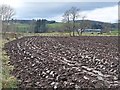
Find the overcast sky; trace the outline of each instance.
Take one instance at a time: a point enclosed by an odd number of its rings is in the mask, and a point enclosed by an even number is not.
[[[60,0],[55,1],[56,0],[52,0],[53,2],[41,2],[44,0],[40,1],[42,0],[3,0],[2,2],[6,4],[6,3],[11,5],[11,6],[15,8],[16,12],[16,16],[15,14],[14,18],[19,19],[33,19],[44,18],[44,19],[60,21],[62,20],[62,16],[65,11],[66,10],[70,9],[72,6],[76,7],[80,9],[80,16],[84,16],[85,14],[86,18],[86,19],[99,21],[108,22],[117,22],[118,18],[118,5],[117,0],[113,2],[110,2],[111,0],[108,2],[95,2],[95,0],[93,0],[90,2],[87,1],[89,0],[83,0],[87,2],[80,2],[81,0],[78,1],[74,0],[70,0],[71,2],[67,2],[68,0],[65,2],[60,2]],[[50,0],[48,0],[46,1],[52,1]],[[76,1],[77,2],[72,2],[74,1]],[[81,19],[81,17],[78,18]],[[101,1],[103,0],[99,0]],[[109,0],[105,0],[107,1]]]

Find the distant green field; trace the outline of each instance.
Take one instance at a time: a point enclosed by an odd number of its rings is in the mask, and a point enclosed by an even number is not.
[[[23,24],[17,23],[15,27],[16,27],[16,32],[24,32],[22,33],[30,32],[31,25],[27,24]],[[57,29],[61,28],[63,24],[61,23],[56,23],[52,24],[47,24],[47,26],[51,32],[53,29],[53,31],[57,31]]]
[[[16,32],[23,32],[24,33],[29,31],[30,27],[30,25],[28,24],[21,24],[17,23],[16,26]]]
[[[48,32],[52,32],[52,36],[54,34],[55,36],[57,32],[57,35],[59,35],[58,32],[60,31],[64,31],[62,30],[63,24],[64,23],[56,23],[52,24],[47,24],[48,29],[49,28]],[[32,31],[30,30],[31,26],[32,25],[27,24],[23,24],[17,23],[15,27],[16,27],[16,31],[15,29],[16,32],[25,33]],[[114,36],[118,35],[118,30],[113,30],[115,31],[111,31],[111,33],[105,33],[101,35],[116,35]],[[91,36],[95,36],[99,34],[96,33],[92,34],[88,32],[84,32],[83,35],[85,35],[89,36],[90,35]],[[41,35],[50,35],[47,33],[43,34],[45,33],[39,34]],[[62,33],[63,36],[64,34],[65,33]],[[61,35],[61,33],[59,34]],[[69,35],[68,33],[67,35]],[[51,36],[51,33],[50,34]],[[65,34],[65,35],[66,35],[67,34]]]
[[[48,24],[46,25],[50,28],[59,28],[64,24],[62,23],[55,23],[53,24]]]
[[[116,34],[120,33],[120,31],[119,30],[118,30],[111,31],[112,34]]]

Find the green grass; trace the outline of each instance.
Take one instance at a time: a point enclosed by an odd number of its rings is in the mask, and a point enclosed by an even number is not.
[[[30,30],[29,30],[31,26],[28,24],[23,24],[17,23],[15,27],[16,27],[16,32],[22,32],[23,33],[30,32]],[[61,28],[63,24],[61,23],[56,23],[52,24],[47,24],[47,27],[51,30],[53,30],[56,31],[54,30],[58,31],[55,29],[59,28],[57,29]]]
[[[28,24],[23,24],[17,23],[16,26],[16,32],[23,32],[24,33],[29,31],[30,25]]]
[[[16,88],[17,86],[17,79],[9,73],[13,70],[14,67],[9,64],[9,55],[8,57],[5,51],[2,51],[0,53],[1,55],[0,60],[2,61],[0,61],[2,64],[2,72],[0,72],[1,81],[0,79],[1,83],[1,86],[0,87],[5,88]],[[0,45],[1,51],[2,49],[2,48],[7,41],[3,39],[0,39]]]
[[[118,30],[113,30],[115,31],[111,31],[112,35],[116,35],[120,34],[120,31]]]
[[[23,24],[17,23],[16,25],[21,28],[24,28],[29,27],[29,24]]]
[[[50,28],[58,28],[62,27],[63,23],[55,23],[53,24],[48,24],[46,25]]]

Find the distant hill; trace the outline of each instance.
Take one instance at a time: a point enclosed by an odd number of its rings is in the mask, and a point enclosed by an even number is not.
[[[85,21],[89,22],[91,28],[94,29],[101,29],[105,26],[109,26],[112,30],[114,30],[118,29],[118,23],[109,23],[97,21],[89,20],[85,20]],[[34,19],[32,20],[10,20],[13,22],[23,24],[31,24],[31,22],[36,21]],[[52,26],[52,23],[55,27],[55,24],[58,24],[62,22],[50,21],[46,20],[47,24],[51,24]],[[78,20],[75,22],[80,23],[83,21],[83,20]]]
[[[114,30],[114,29],[118,29],[118,23],[109,23],[98,21],[88,20],[84,20],[90,23],[88,24],[90,24],[92,28],[99,29],[102,27],[107,26],[108,26]],[[83,22],[83,20],[78,20],[75,22],[79,23]]]

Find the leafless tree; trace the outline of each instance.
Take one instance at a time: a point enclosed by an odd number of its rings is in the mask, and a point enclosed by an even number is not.
[[[103,33],[107,33],[110,34],[110,32],[112,28],[111,29],[111,24],[107,23],[103,25]]]
[[[79,9],[75,7],[70,7],[72,8],[68,10],[64,13],[63,17],[64,17],[63,21],[65,22],[65,26],[68,31],[70,32],[70,37],[71,35],[72,37],[71,32],[73,32],[73,36],[75,36],[75,31],[79,31],[76,29],[76,22],[75,22],[79,15]]]
[[[84,16],[83,15],[82,20],[80,24],[80,33],[82,36],[82,33],[86,30],[84,29],[91,28],[91,24],[89,20],[85,20],[86,16]]]
[[[75,30],[76,32],[75,27],[75,22],[78,17],[79,17],[79,11],[81,10],[75,7],[72,7],[70,10],[70,11],[72,22],[73,26],[72,24],[73,36],[75,36]]]
[[[4,5],[0,5],[0,13],[2,16],[3,26],[5,26],[4,29],[4,31],[7,31],[9,22],[14,15],[15,15],[15,11],[11,6],[3,4]]]
[[[65,31],[69,32],[69,33],[71,37],[71,29],[70,16],[70,10],[69,10],[65,11],[65,12],[63,16],[64,20],[63,18],[64,25],[65,29],[64,27]]]

